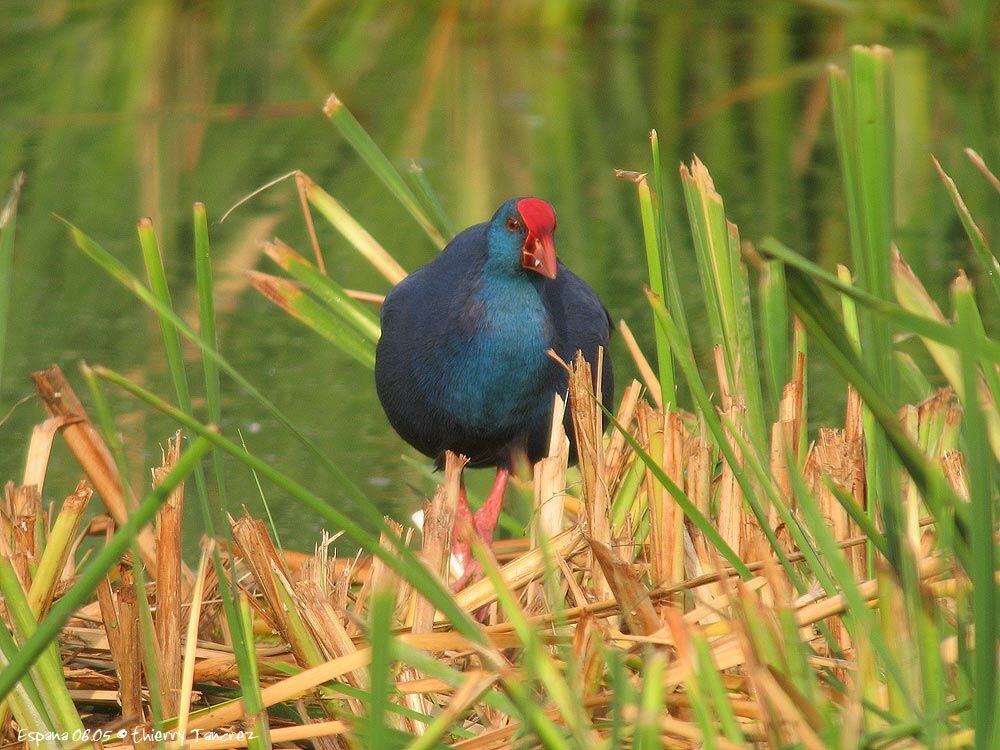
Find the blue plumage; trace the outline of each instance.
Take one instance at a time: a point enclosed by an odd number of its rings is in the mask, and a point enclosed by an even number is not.
[[[397,284],[385,298],[375,372],[378,394],[388,418],[400,436],[423,453],[438,460],[447,449],[470,456],[472,466],[509,467],[519,452],[535,462],[546,453],[554,392],[566,396],[567,374],[545,353],[550,347],[568,362],[579,349],[593,366],[598,346],[607,347],[610,328],[608,315],[592,288],[556,260],[551,237],[556,221],[549,205],[537,199],[513,199],[502,205],[490,222],[474,226],[457,235],[438,257]],[[613,386],[610,356],[605,355],[602,379],[605,404],[612,402]],[[573,438],[567,413],[567,433]]]

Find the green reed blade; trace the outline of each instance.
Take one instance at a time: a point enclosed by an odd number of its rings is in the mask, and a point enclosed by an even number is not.
[[[179,319],[174,310],[162,257],[151,221],[145,217],[138,222],[138,232],[144,263],[149,281],[149,291],[159,304],[156,310],[169,369],[180,408],[189,414],[193,414],[192,401],[182,351],[180,330],[174,321]],[[214,534],[214,526],[203,467],[199,465],[194,470],[196,492],[208,532]]]
[[[662,235],[652,194],[644,176],[637,181],[648,268],[648,273],[651,289],[663,299],[667,299],[665,282],[666,270],[665,248],[661,243]],[[665,409],[677,401],[670,348],[661,325],[654,319],[654,326],[657,351],[658,374]]]
[[[691,636],[691,645],[695,647],[690,655],[693,663],[684,680],[688,695],[691,699],[691,710],[699,727],[706,747],[718,747],[715,736],[715,724],[712,720],[711,706],[715,706],[717,711],[725,711],[718,702],[720,701],[728,707],[729,701],[724,691],[720,695],[714,685],[702,684],[710,681],[717,682],[718,676],[710,654],[705,650],[698,648],[699,641],[704,641],[704,637],[692,629]]]
[[[33,668],[35,678],[33,682],[37,686],[44,710],[52,722],[53,729],[60,732],[83,731],[83,726],[79,714],[68,691],[56,642],[52,642],[42,653]],[[18,641],[22,644],[37,631],[38,624],[9,557],[0,554],[0,589],[8,615],[16,632]]]
[[[162,256],[151,221],[145,217],[138,222],[138,232],[142,254],[149,282],[149,290],[160,306],[156,311],[161,330],[162,338],[169,369],[180,408],[189,414],[193,414],[193,408],[181,344],[181,335],[174,321],[178,317],[174,310]],[[203,521],[209,534],[214,536],[215,526],[212,502],[210,504],[203,465],[197,464],[193,471],[196,492]],[[152,645],[156,640],[151,621],[143,607],[140,622],[145,661],[145,668],[152,682],[156,683],[157,654]],[[153,716],[157,726],[163,718],[159,693],[153,691],[150,696]],[[141,567],[136,567],[137,596],[140,603],[145,602],[146,592],[142,584],[144,577]],[[223,598],[232,595],[223,584],[222,589]],[[217,568],[220,577],[224,578],[221,569]],[[244,646],[237,642],[237,650]]]
[[[350,297],[340,285],[328,276],[322,273],[304,257],[280,241],[265,244],[265,251],[269,257],[296,279],[334,312],[355,328],[357,332],[374,344],[379,340],[381,331],[378,317],[368,309]]]
[[[954,327],[908,311],[899,304],[877,298],[853,284],[846,284],[834,274],[818,266],[771,237],[767,237],[760,244],[759,248],[765,255],[782,260],[788,269],[792,268],[800,272],[800,278],[807,278],[822,282],[826,286],[853,299],[867,309],[891,322],[893,326],[924,338],[953,347],[957,337]],[[994,364],[1000,364],[1000,342],[984,336],[978,341],[984,357]]]
[[[161,254],[152,224],[148,217],[139,221],[137,227],[144,263],[146,268],[150,290],[165,308],[173,310],[172,303]],[[180,406],[187,411],[191,411],[191,399],[184,367],[180,336],[168,317],[161,314],[158,318],[161,329],[165,353]]]
[[[241,679],[240,684],[246,720],[250,725],[253,737],[248,740],[248,750],[269,750],[272,746],[269,723],[260,693],[261,689],[259,671],[255,653],[249,661],[246,680]],[[253,628],[254,612],[250,599],[246,593],[241,591],[239,595],[239,603],[240,623],[243,628],[243,642],[249,645],[255,642]]]
[[[199,331],[202,338],[214,349],[219,350],[217,330],[211,252],[206,209],[203,203],[194,203],[193,217],[196,281],[199,306]],[[221,380],[218,364],[209,357],[203,356],[202,360],[208,421],[214,424],[221,424],[222,416]],[[228,514],[228,509],[225,476],[221,455],[213,451],[212,464],[219,504],[223,514]],[[212,526],[205,526],[209,535],[213,535]]]
[[[440,249],[445,245],[444,237],[424,210],[417,198],[396,169],[382,151],[349,110],[336,95],[331,94],[324,106],[323,111],[373,172],[400,202],[423,229],[432,242]]]
[[[854,270],[858,276],[858,286],[881,300],[891,300],[890,247],[893,233],[892,108],[891,81],[892,55],[886,48],[856,46],[851,49],[849,73],[833,68],[829,77],[836,135],[844,177]],[[893,527],[901,513],[898,476],[893,455],[883,433],[877,430],[865,430],[868,485],[873,503],[883,518],[891,553],[897,555],[896,538]],[[875,379],[879,392],[889,398],[893,407],[898,406],[897,377],[889,321],[865,309],[858,316],[862,360]]]
[[[256,717],[257,724],[262,724],[252,741],[253,746],[270,747],[270,738],[266,725],[257,679],[253,677],[256,667],[253,638],[245,635],[252,620],[247,621],[236,601],[238,588],[235,570],[231,568],[228,576],[222,562],[218,544],[212,546],[212,563],[219,583],[224,615],[233,646],[244,704],[249,715]],[[193,211],[196,277],[199,305],[200,335],[214,351],[218,348],[213,276],[206,210],[203,204],[195,203]],[[202,356],[202,363],[208,416],[211,423],[220,424],[222,419],[220,374],[218,363],[211,356]],[[212,450],[212,468],[215,480],[220,516],[218,527],[222,529],[224,538],[231,541],[231,526],[224,521],[228,514],[228,506],[223,458],[220,452]],[[214,537],[216,524],[205,494],[199,492],[204,527],[209,537]]]
[[[20,680],[16,682],[7,695],[0,703],[7,708],[22,728],[30,732],[52,733],[54,729],[38,687],[40,680],[35,669],[30,667]],[[10,667],[11,661],[18,652],[20,647],[15,641],[5,622],[0,622],[0,673],[5,673]],[[38,746],[54,749],[59,748],[59,744],[54,741],[43,739]]]
[[[933,389],[926,375],[909,354],[897,351],[895,353],[901,379],[901,383],[907,394],[903,400],[909,403],[918,403],[931,395]]]
[[[141,667],[147,683],[151,688],[147,693],[151,719],[154,727],[162,730],[165,717],[162,698],[159,688],[160,683],[159,652],[156,633],[152,618],[152,609],[147,592],[147,581],[143,565],[139,561],[133,568],[133,586],[136,598]],[[131,539],[130,544],[132,560],[140,561],[138,546]]]
[[[888,546],[883,535],[878,529],[873,518],[862,508],[858,504],[854,497],[846,490],[827,476],[823,476],[823,480],[825,485],[833,494],[845,511],[856,524],[869,541],[881,555],[888,557]]]
[[[16,228],[17,211],[20,194],[24,181],[24,174],[20,173],[13,181],[13,185],[0,212],[0,385],[2,385],[3,368],[5,357],[11,289],[11,276],[13,256],[13,245]]]
[[[626,666],[624,657],[621,651],[604,644],[601,649],[607,666],[608,680],[608,685],[611,696],[610,717],[611,728],[607,748],[613,748],[623,747],[626,724],[625,714],[637,704],[637,697]]]
[[[972,246],[982,264],[990,283],[996,300],[1000,302],[1000,263],[990,248],[985,236],[973,218],[954,181],[943,169],[935,157],[932,161],[949,194]]]
[[[748,431],[754,444],[763,445],[769,432],[765,430],[757,352],[754,336],[746,266],[742,263],[737,228],[726,219],[724,204],[705,165],[695,157],[690,167],[682,164],[681,177],[692,235],[694,242],[702,288],[705,297],[713,344],[721,348],[730,391],[741,398],[746,407]]]
[[[973,714],[977,741],[984,747],[995,746],[994,739],[998,731],[995,710],[997,698],[997,678],[995,657],[1000,640],[998,628],[997,605],[1000,601],[995,574],[998,546],[994,538],[997,489],[994,479],[996,464],[990,454],[985,417],[979,404],[979,366],[980,354],[978,343],[981,325],[972,289],[963,276],[953,286],[952,293],[957,322],[965,393],[963,421],[964,453],[968,470],[970,515],[975,519],[969,530],[969,542],[971,550],[971,567],[967,569],[973,587],[974,661],[973,686]]]
[[[662,746],[660,734],[660,719],[664,712],[664,702],[666,689],[665,680],[667,658],[664,652],[649,650],[645,656],[642,673],[642,689],[639,697],[638,714],[634,733],[633,746],[636,750],[659,750]],[[714,748],[714,728],[709,724],[702,727],[704,748]]]
[[[410,165],[408,173],[417,191],[418,195],[435,224],[438,230],[447,241],[455,236],[456,232],[452,223],[443,207],[437,194],[431,185],[422,167],[414,161]]]
[[[946,705],[947,695],[950,691],[950,677],[951,667],[945,667],[941,653],[941,643],[945,640],[941,628],[942,613],[937,607],[937,603],[924,592],[925,596],[921,599],[914,626],[919,660],[924,714],[926,719],[923,738],[928,747],[940,747],[943,737],[950,730],[950,721],[946,720],[947,712]]]
[[[659,237],[658,245],[661,255],[661,261],[666,288],[665,303],[671,311],[678,326],[686,338],[690,337],[677,268],[677,260],[673,253],[667,226],[667,218],[666,205],[668,197],[662,171],[662,163],[660,157],[659,135],[655,129],[650,131],[650,141],[653,170],[653,194],[656,211],[655,215]]]
[[[789,316],[783,264],[775,259],[764,262],[760,277],[759,288],[760,310],[764,360],[771,405],[779,404],[785,384],[790,379],[789,366]]]
[[[375,347],[372,341],[363,337],[355,328],[293,283],[283,278],[255,272],[248,272],[251,284],[269,300],[325,338],[368,369],[374,369],[375,359]]]
[[[215,544],[212,551],[213,565],[220,584],[224,618],[227,632],[232,642],[240,683],[240,693],[246,715],[250,717],[267,717],[259,687],[259,682],[252,679],[255,669],[256,656],[253,639],[246,639],[247,630],[252,631],[252,622],[245,622],[238,597],[240,589],[236,579],[236,566],[231,566],[228,572],[223,566],[218,549],[220,545]],[[231,538],[231,528],[225,523],[227,532]],[[212,430],[206,430],[206,433],[217,434]],[[207,439],[207,435],[203,434],[199,439]]]
[[[818,708],[822,705],[819,694],[819,688],[817,672],[811,666],[809,661],[813,653],[809,644],[802,641],[799,634],[800,632],[794,608],[790,607],[778,607],[776,613],[781,635],[788,647],[785,655],[788,666],[788,676],[806,700]]]
[[[167,358],[180,409],[190,416],[193,410],[181,347],[180,334],[189,330],[174,311],[161,255],[151,223],[146,219],[139,221],[139,236],[153,300],[158,303],[155,308],[160,324]],[[243,630],[239,622],[235,579],[227,577],[216,547],[213,552],[213,565],[220,583],[221,598],[226,602],[225,610],[234,648],[241,683],[254,684],[250,679],[253,663],[252,642],[248,643],[243,639]],[[207,354],[215,351],[216,341],[214,319],[214,306],[211,302],[211,277],[207,227],[197,228],[207,220],[203,212],[195,209],[196,255],[196,275],[200,264],[199,311],[201,323],[205,325],[205,316],[212,315],[207,327],[212,345],[202,350]],[[197,464],[193,472],[198,502],[206,532],[214,538],[217,527],[222,529],[227,539],[230,535],[230,528],[223,517],[215,518],[221,507],[210,502],[203,465]],[[213,361],[206,373],[207,394],[216,388],[212,375],[217,363]],[[222,483],[221,462],[214,462],[217,486]],[[147,657],[148,669],[155,669],[155,655]],[[220,391],[216,390],[212,397],[221,401]],[[214,371],[214,379],[218,381],[218,372]],[[217,402],[217,410],[221,417],[221,409]],[[151,642],[149,638],[144,638],[143,643]],[[146,596],[142,589],[140,597]],[[142,576],[139,568],[137,577]]]
[[[305,175],[300,175],[307,199],[330,223],[378,271],[393,284],[397,283],[406,276],[406,272],[399,264],[339,202]]]
[[[368,713],[364,723],[365,731],[364,739],[366,746],[374,748],[387,748],[398,747],[396,743],[390,741],[392,736],[392,727],[386,723],[386,715],[393,683],[392,678],[392,668],[394,645],[392,622],[394,599],[390,591],[376,591],[372,599],[368,635],[372,655],[369,670],[371,676],[370,695],[367,703]]]
[[[53,604],[47,616],[0,673],[0,699],[5,697],[54,640],[63,626],[88,599],[96,587],[133,541],[140,530],[150,522],[171,491],[190,473],[211,447],[211,441],[199,437],[180,457],[173,469],[164,477],[163,481],[147,495],[110,540],[98,550],[80,572],[73,586]]]

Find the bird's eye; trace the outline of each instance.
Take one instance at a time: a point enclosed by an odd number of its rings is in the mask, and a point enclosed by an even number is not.
[[[512,216],[508,218],[507,223],[507,227],[509,231],[514,232],[520,232],[522,228],[521,222],[516,218]]]

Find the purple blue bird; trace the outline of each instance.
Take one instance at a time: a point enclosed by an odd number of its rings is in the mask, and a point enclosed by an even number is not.
[[[546,455],[555,393],[566,396],[567,372],[546,353],[551,348],[567,363],[580,351],[590,364],[596,381],[597,348],[607,348],[611,328],[608,313],[592,288],[557,259],[555,245],[556,218],[554,208],[544,200],[530,197],[511,199],[502,204],[489,222],[478,224],[459,233],[434,260],[410,274],[390,291],[383,304],[375,370],[377,392],[390,423],[405,441],[440,464],[447,450],[466,455],[472,467],[497,467],[496,480],[485,502],[474,514],[470,512],[463,484],[456,527],[454,551],[465,571],[456,589],[480,572],[470,556],[466,521],[490,547],[511,469],[521,460],[536,462]],[[603,403],[609,406],[613,399],[612,360],[605,353],[601,378]],[[571,441],[571,460],[575,460],[571,415],[567,409],[565,427]]]

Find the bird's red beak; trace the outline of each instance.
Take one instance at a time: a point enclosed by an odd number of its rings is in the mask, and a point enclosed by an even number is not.
[[[557,274],[557,259],[553,234],[556,227],[556,219],[554,210],[548,202],[537,198],[524,198],[517,202],[517,209],[528,231],[521,251],[522,268],[536,272],[549,279],[555,279]]]
[[[555,279],[557,275],[557,259],[554,240],[550,232],[537,237],[529,231],[522,249],[522,267],[528,270],[534,271],[550,279]]]

